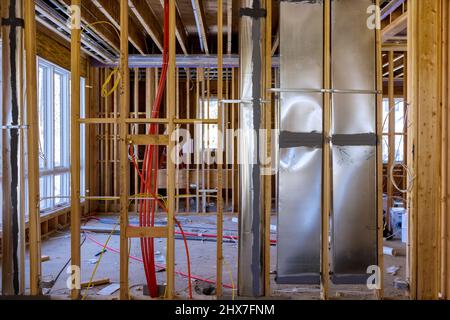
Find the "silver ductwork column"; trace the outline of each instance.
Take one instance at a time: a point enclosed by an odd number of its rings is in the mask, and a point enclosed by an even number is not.
[[[329,259],[331,279],[335,284],[354,283],[366,283],[368,267],[378,264],[377,231],[377,157],[376,62],[376,30],[368,28],[368,8],[374,4],[373,0],[331,0],[331,30],[331,65],[324,66],[324,5],[322,0],[282,1],[280,5],[280,117],[278,229],[277,258],[277,282],[284,284],[320,284],[322,241],[329,241]],[[331,194],[330,234],[322,240],[323,193]],[[326,96],[331,98],[332,119],[331,137],[324,137],[323,108]],[[323,168],[323,147],[331,153],[331,168]],[[324,70],[331,70],[332,88],[324,90]],[[331,184],[324,185],[323,170],[331,174]]]
[[[239,121],[240,125],[238,153],[239,157],[239,210],[240,214],[239,225],[239,235],[238,292],[240,296],[257,297],[264,294],[263,281],[263,226],[264,216],[262,208],[262,179],[258,156],[262,147],[258,137],[261,126],[261,106],[263,70],[262,39],[262,32],[263,20],[261,16],[261,0],[242,0],[240,13],[241,17],[240,22],[240,91],[241,103],[239,107]]]
[[[332,95],[332,181],[331,244],[331,272],[333,282],[337,284],[360,283],[365,284],[368,277],[367,268],[378,264],[377,249],[377,145],[376,60],[376,30],[368,27],[367,23],[369,7],[374,4],[373,0],[337,0],[331,2],[332,80],[332,87],[335,92]]]
[[[2,295],[16,295],[24,293],[24,274],[25,247],[24,230],[23,193],[19,192],[23,179],[23,158],[24,150],[21,150],[22,145],[20,137],[24,129],[21,125],[23,120],[23,97],[22,93],[23,69],[23,30],[24,26],[22,0],[2,1],[2,14],[2,102],[1,124],[2,146],[2,229]]]

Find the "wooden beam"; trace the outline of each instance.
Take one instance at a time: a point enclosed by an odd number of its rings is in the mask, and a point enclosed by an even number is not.
[[[26,63],[26,96],[28,129],[27,142],[28,181],[29,221],[29,244],[30,278],[30,294],[36,296],[40,294],[41,262],[40,263],[41,247],[40,224],[39,162],[39,158],[38,141],[39,133],[37,93],[37,85],[36,32],[35,5],[34,1],[24,1],[25,35]]]
[[[143,145],[167,146],[169,143],[169,136],[167,135],[131,135],[127,137],[127,142],[130,144],[134,145],[138,145],[145,146]]]
[[[331,129],[332,125],[331,96],[330,92],[325,92],[324,95],[323,121],[324,125],[324,134],[325,138],[323,144],[323,193],[322,216],[321,222],[322,226],[321,243],[321,300],[327,300],[329,296],[329,245],[330,215],[332,199],[331,194],[332,187],[331,166],[331,146],[329,142],[332,134]],[[332,89],[331,70],[331,0],[325,0],[324,5],[324,81],[324,89]]]
[[[442,2],[435,0],[409,0],[408,5],[409,20],[408,33],[409,37],[408,74],[408,100],[410,107],[410,114],[409,121],[411,125],[408,132],[409,159],[408,164],[412,166],[415,177],[414,181],[409,185],[412,189],[409,212],[410,267],[410,293],[412,299],[438,299],[440,295],[440,280],[441,274],[440,265],[441,233],[440,228],[442,157],[442,76],[443,67],[442,62]]]
[[[128,226],[126,230],[126,237],[129,238],[167,238],[168,234],[168,230],[167,227],[140,227]]]
[[[376,291],[376,297],[380,300],[384,298],[384,263],[383,240],[384,221],[383,220],[383,168],[382,145],[383,141],[382,137],[383,131],[383,96],[379,94],[376,97],[376,130],[378,139],[376,148],[377,152],[377,199],[377,231],[376,235],[377,239],[377,253],[379,272],[379,287]],[[383,61],[383,57],[381,49],[382,47],[381,30],[376,28],[376,90],[380,93],[383,89],[382,69]],[[380,7],[380,0],[376,0],[376,6]]]
[[[128,0],[120,0],[120,33],[121,37],[120,46],[120,71],[121,75],[120,90],[120,116],[119,120],[120,126],[119,132],[120,138],[120,212],[120,229],[126,231],[129,223],[128,218],[129,167],[128,154],[128,147],[126,141],[128,133],[128,126],[125,120],[129,114],[130,106],[130,80],[128,60],[129,16]],[[129,274],[128,239],[124,231],[120,236],[120,298],[123,300],[129,300]]]
[[[182,50],[185,55],[188,55],[188,50],[187,48],[188,44],[188,40],[186,28],[184,25],[178,10],[176,12],[176,37],[180,46]]]
[[[168,147],[167,158],[168,186],[167,193],[168,197],[167,201],[168,205],[167,216],[167,228],[168,228],[166,265],[167,283],[167,299],[173,299],[175,292],[174,293],[175,282],[174,274],[175,258],[175,236],[174,232],[175,206],[175,164],[171,156],[173,150],[175,150],[175,141],[170,138]],[[176,29],[176,12],[175,1],[169,1],[169,63],[167,85],[167,100],[168,104],[167,113],[168,123],[167,130],[170,137],[176,128],[174,123],[175,115],[175,108],[176,102],[175,100],[176,90],[175,86],[176,82]]]
[[[120,6],[117,5],[117,0],[91,0],[96,6],[108,19],[116,28],[120,30],[120,25],[119,23],[120,19]],[[146,47],[144,35],[142,31],[133,21],[128,21],[129,36],[129,40],[136,49],[143,55],[146,51]]]
[[[217,144],[218,151],[217,154],[217,244],[217,251],[216,256],[217,260],[216,277],[216,294],[218,298],[222,296],[223,252],[223,199],[222,195],[223,183],[223,139],[219,138]],[[218,130],[219,134],[224,134],[223,125],[223,110],[224,106],[221,102],[223,99],[223,0],[217,0],[218,9],[217,16],[218,31],[217,35],[218,65],[217,74],[218,72],[217,89],[217,98],[219,102],[218,107]]]
[[[161,28],[158,24],[155,16],[150,8],[146,5],[144,1],[140,0],[129,0],[129,5],[130,9],[134,14],[142,26],[152,39],[161,52],[163,51],[163,36]]]
[[[272,56],[274,56],[279,46],[280,42],[280,28],[278,28],[276,36],[274,41],[273,42],[273,43],[271,51]]]
[[[270,260],[271,241],[270,237],[271,233],[272,193],[272,151],[272,139],[271,135],[272,131],[272,95],[269,89],[272,88],[272,10],[272,0],[266,0],[266,4],[265,37],[265,65],[264,75],[265,91],[265,97],[266,101],[271,101],[271,104],[266,104],[264,110],[265,114],[266,144],[266,157],[271,160],[268,167],[265,168],[264,185],[264,267],[264,291],[266,298],[271,296],[270,278],[271,258]]]
[[[81,32],[79,23],[81,18],[77,9],[71,12],[72,17],[71,34],[71,133],[70,137],[71,143],[70,149],[71,167],[71,265],[81,269],[80,236],[81,211],[80,200],[80,128],[78,120],[80,117],[80,65],[81,43]],[[74,278],[75,282],[71,292],[72,299],[79,299],[80,295],[79,279]],[[80,8],[81,0],[72,0],[72,8]]]
[[[388,25],[382,29],[381,34],[383,43],[384,42],[385,42],[391,38],[394,37],[406,29],[407,29],[408,17],[408,12],[403,13],[403,14]]]
[[[90,1],[82,1],[81,8],[81,16],[83,24],[89,25],[99,21],[107,20],[103,13]],[[90,28],[103,38],[114,50],[119,51],[119,40],[116,33],[111,27],[104,24],[96,24]],[[70,8],[71,0],[61,0]]]
[[[232,22],[233,16],[233,1],[231,0],[227,0],[227,53],[229,56],[232,52],[232,38],[233,20]]]
[[[395,140],[395,111],[394,88],[395,88],[394,81],[394,52],[391,50],[388,54],[388,63],[389,61],[388,70],[389,77],[388,80],[388,95],[389,103],[388,126],[388,146],[389,144],[388,152],[389,156],[388,157],[387,185],[387,193],[388,197],[387,202],[386,225],[387,230],[391,231],[390,216],[390,211],[393,206],[394,201],[393,196],[394,188],[392,182],[390,173],[391,169],[394,165],[395,161],[395,149],[396,145]]]
[[[206,19],[204,9],[203,1],[201,0],[192,0],[192,5],[194,12],[194,17],[195,15],[197,29],[200,41],[202,47],[204,52],[209,55],[208,40],[208,35],[206,23]]]
[[[443,115],[442,120],[443,124],[442,133],[443,137],[442,174],[442,219],[442,223],[441,230],[442,234],[441,255],[441,291],[443,299],[450,300],[450,217],[449,213],[450,203],[450,158],[450,129],[449,125],[450,115],[450,68],[449,64],[450,60],[450,3],[447,1],[443,1],[443,12],[442,19],[443,29],[442,41],[443,46],[442,63],[444,67],[442,77],[443,81],[442,85],[443,99]]]
[[[56,33],[39,24],[38,23],[37,28],[36,38],[35,38],[37,49],[37,55],[67,70],[71,68],[70,43],[64,39],[59,38]],[[87,77],[88,61],[83,53],[80,62],[80,73],[82,77]]]

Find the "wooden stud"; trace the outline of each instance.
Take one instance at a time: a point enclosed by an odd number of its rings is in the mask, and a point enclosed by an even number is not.
[[[200,153],[198,149],[197,145],[195,145],[196,169],[196,211],[197,215],[200,211],[200,196],[199,192],[200,176]],[[200,108],[199,110],[200,98],[200,76],[202,73],[200,68],[196,68],[196,90],[195,111],[195,115],[199,117]],[[198,129],[199,125],[195,125],[194,128],[195,135],[197,135],[199,130]],[[202,143],[202,137],[200,137],[201,141],[200,143]]]
[[[112,124],[106,124],[105,127],[105,163],[105,176],[104,195],[106,196],[110,196],[110,189],[111,191],[110,184],[110,140],[110,125]],[[110,107],[111,97],[109,97],[111,96],[105,97],[105,107],[106,117],[110,117]],[[104,210],[106,214],[109,210],[109,206],[108,202],[105,202],[105,206]],[[108,70],[105,70],[105,75],[106,77],[106,73],[110,70],[106,69]],[[110,84],[109,83],[108,87],[112,85]],[[109,87],[108,90],[109,92]]]
[[[180,85],[179,76],[180,78],[179,68],[176,68],[176,85],[175,114],[175,118],[179,119],[180,115]],[[179,180],[180,166],[176,164],[175,185],[176,189],[175,212],[178,213],[179,211],[179,207],[180,201],[179,197],[180,195]],[[179,138],[177,135],[177,139]]]
[[[331,93],[325,92],[323,96],[324,100],[323,115],[324,137],[323,156],[323,197],[322,210],[321,261],[321,299],[327,300],[329,295],[329,235],[330,225],[331,195],[331,148],[330,144],[331,132]],[[332,84],[331,81],[331,0],[325,0],[324,5],[324,89],[331,89]]]
[[[409,55],[408,78],[408,99],[412,116],[408,118],[412,124],[408,133],[409,141],[410,158],[415,178],[412,188],[409,216],[410,238],[410,293],[412,299],[438,299],[440,286],[440,256],[439,252],[441,248],[440,230],[441,220],[440,212],[441,208],[442,142],[441,136],[442,132],[442,57],[442,1],[424,0],[410,0],[408,4],[408,51]]]
[[[190,70],[189,68],[185,70],[187,75],[186,80],[186,118],[190,118],[191,117],[190,110],[190,81],[191,79]],[[186,212],[190,212],[190,171],[191,167],[190,160],[186,165],[186,195],[188,196],[186,199]],[[190,132],[191,127],[189,123],[187,126],[187,131]]]
[[[264,237],[264,291],[266,298],[271,296],[270,278],[271,258],[270,260],[271,240],[270,238],[271,234],[271,220],[272,198],[272,174],[267,171],[273,168],[269,167],[264,168],[266,170],[264,178],[264,208],[265,212]],[[266,12],[265,37],[265,68],[264,72],[265,76],[265,91],[264,96],[267,101],[272,101],[272,96],[269,90],[272,86],[272,56],[271,52],[272,44],[272,0],[266,0]],[[266,146],[266,158],[272,160],[272,139],[271,135],[272,131],[272,103],[268,103],[264,105],[265,109]],[[271,162],[269,166],[273,166]]]
[[[379,288],[376,292],[376,296],[380,300],[384,298],[384,267],[383,244],[383,232],[384,228],[383,221],[383,161],[382,157],[383,129],[383,95],[378,94],[376,98],[377,131],[378,140],[377,145],[377,242],[379,274]],[[381,30],[377,29],[376,34],[376,88],[378,92],[383,91],[382,66],[382,51]],[[379,7],[379,0],[376,0],[377,7]]]
[[[28,132],[27,140],[28,158],[28,190],[29,212],[29,243],[30,279],[30,294],[35,296],[41,293],[40,287],[41,267],[40,257],[41,253],[40,214],[39,174],[39,161],[38,138],[39,137],[37,91],[36,27],[35,12],[35,5],[34,1],[24,1],[25,35],[26,61],[26,87],[28,88],[26,93]]]
[[[134,71],[134,118],[139,118],[139,68],[135,68]],[[134,170],[134,194],[138,194],[139,192],[139,174],[137,170]],[[135,135],[139,135],[139,126],[140,125],[136,124],[133,127],[133,131]],[[137,202],[134,202],[134,212],[137,216],[138,212],[138,206]],[[138,147],[137,147],[135,152],[138,153]]]
[[[73,22],[81,18],[76,16],[77,10],[72,11],[72,23],[74,23],[71,29],[71,264],[76,267],[81,268],[80,239],[81,208],[80,205],[80,127],[78,121],[80,117],[80,77],[81,31],[80,26]],[[80,299],[80,289],[76,282],[71,292],[72,299]],[[81,0],[72,0],[72,6],[81,7]]]
[[[389,120],[388,133],[389,155],[388,159],[387,176],[387,188],[388,198],[387,205],[386,222],[386,226],[387,230],[391,230],[390,217],[390,211],[393,206],[394,201],[393,195],[394,189],[393,185],[391,181],[392,178],[390,173],[393,166],[395,166],[395,149],[396,145],[395,138],[395,109],[396,109],[394,97],[394,51],[388,52],[389,68],[388,90],[389,102],[389,114],[388,118]]]
[[[125,121],[129,113],[130,95],[130,91],[128,55],[128,29],[129,9],[127,0],[120,0],[120,33],[121,37],[120,46],[121,50],[120,55],[120,70],[121,74],[120,95],[121,100],[120,109],[120,173],[120,230],[126,230],[128,226],[128,203],[129,181],[128,147],[126,143],[126,139],[128,132],[128,126]],[[129,268],[128,247],[128,239],[125,232],[120,234],[120,300],[129,300],[129,283],[128,272]]]
[[[223,174],[222,167],[223,169],[223,141],[220,135],[223,134],[223,105],[221,102],[223,99],[223,0],[218,0],[218,14],[217,12],[218,26],[217,46],[218,54],[218,76],[217,89],[218,111],[218,129],[219,133],[217,157],[217,252],[216,297],[222,297],[222,284],[223,262],[223,250],[222,245],[223,237],[223,200],[222,196]],[[209,73],[208,75],[208,81],[209,79]]]
[[[118,139],[119,133],[119,128],[117,124],[118,120],[119,105],[119,101],[118,90],[114,90],[114,116],[113,114],[114,119],[113,130],[114,134],[113,147],[113,169],[114,183],[113,181],[114,195],[119,194],[119,163],[118,159],[119,147]],[[114,81],[117,81],[118,76],[116,73],[114,76]],[[115,211],[117,211],[117,202],[114,202],[115,207]]]
[[[167,173],[168,181],[167,188],[168,200],[167,227],[168,229],[166,266],[167,282],[167,298],[171,300],[174,296],[175,281],[174,276],[175,252],[174,233],[175,203],[175,165],[170,155],[175,148],[175,141],[170,138],[167,156]],[[169,1],[169,55],[168,82],[168,96],[167,115],[169,122],[167,127],[169,136],[171,136],[175,129],[174,121],[175,117],[176,69],[176,37],[175,33],[176,25],[176,12],[175,1]]]

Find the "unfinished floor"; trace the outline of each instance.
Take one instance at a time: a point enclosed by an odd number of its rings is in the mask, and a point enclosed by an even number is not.
[[[54,299],[70,299],[70,292],[66,283],[68,276],[64,267],[70,257],[70,229],[64,228],[43,241],[42,250],[42,255],[50,257],[48,261],[43,262],[42,271],[44,283],[51,283],[61,271],[60,276],[51,289],[47,288],[43,291]],[[82,284],[89,281],[103,246],[106,242],[117,221],[118,217],[114,215],[101,215],[93,217],[84,223],[82,242]],[[200,277],[214,283],[216,272],[216,245],[214,241],[201,240],[201,235],[198,240],[188,240],[191,262],[192,277]],[[405,279],[406,247],[398,240],[385,242],[387,246],[394,248],[399,253],[396,257],[384,255],[386,269],[392,266],[400,267],[395,276],[384,272],[385,286],[385,298],[389,300],[404,300],[408,298],[405,291],[396,289],[393,284],[395,278]],[[274,272],[276,268],[276,246],[271,246],[271,275],[272,298],[307,300],[320,300],[320,286],[303,286],[281,285],[276,284]],[[118,227],[107,244],[109,248],[103,255],[94,279],[109,279],[111,283],[119,283],[119,256],[116,251],[119,247]],[[141,247],[138,239],[133,239],[130,248],[130,289],[133,299],[151,299],[143,293],[143,287],[146,282],[141,260]],[[238,251],[237,242],[227,239],[223,246],[225,260],[224,269],[224,299],[233,299],[231,288],[237,284],[237,263]],[[177,218],[183,226],[185,232],[200,234],[215,234],[216,219],[215,215],[182,215]],[[182,239],[177,239],[176,244],[176,289],[177,297],[181,299],[188,297],[187,277],[179,273],[187,274],[187,265],[184,245]],[[374,294],[364,286],[359,285],[355,286],[347,285],[343,286],[331,286],[331,300],[353,299],[366,300],[375,299]],[[193,283],[194,299],[215,299],[214,293],[210,290],[215,286],[196,279]],[[225,235],[237,236],[237,215],[225,215],[224,223]],[[101,285],[90,289],[86,299],[119,299],[119,292],[106,296],[97,293],[109,285]],[[156,262],[160,267],[165,265],[165,239],[155,239]],[[165,278],[164,269],[157,273],[158,284],[164,284]],[[163,222],[165,216],[160,216],[158,221]],[[131,222],[135,222],[136,217],[130,216]],[[276,239],[275,231],[270,238]]]

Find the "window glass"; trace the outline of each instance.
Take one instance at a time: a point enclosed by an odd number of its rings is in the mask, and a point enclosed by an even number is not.
[[[40,155],[40,180],[41,212],[48,212],[70,204],[69,195],[70,197],[70,72],[39,58],[38,91],[38,96]],[[81,193],[84,194],[85,166],[84,160],[85,134],[82,127],[81,150],[81,158],[80,173]],[[80,108],[82,116],[84,114],[85,98],[85,92],[81,89],[81,103]],[[81,79],[81,88],[85,89],[84,79]]]

